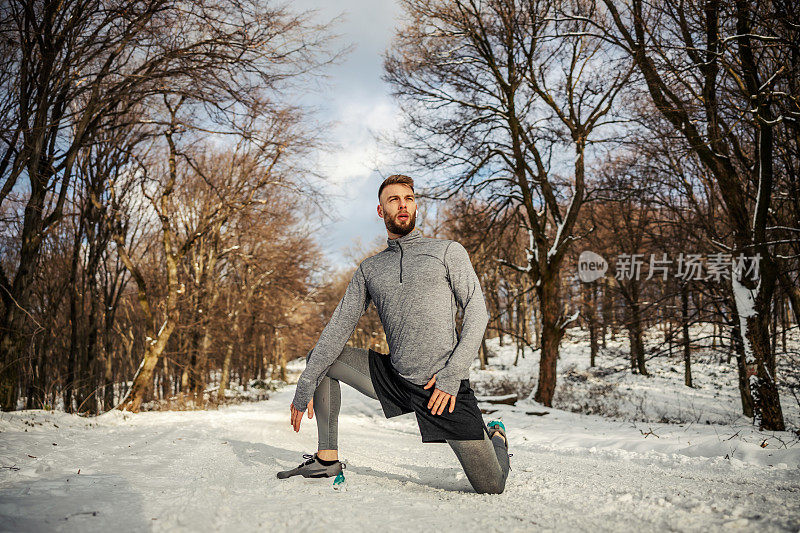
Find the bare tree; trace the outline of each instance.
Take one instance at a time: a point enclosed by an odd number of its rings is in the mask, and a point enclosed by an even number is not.
[[[148,184],[150,172],[159,174],[160,169],[141,168],[144,179],[143,188],[154,187],[156,192],[150,196],[146,190],[142,193],[147,196],[159,221],[166,286],[163,320],[154,313],[162,306],[154,306],[153,296],[139,268],[127,251],[119,233],[114,234],[117,252],[137,283],[139,303],[148,328],[144,357],[130,389],[117,408],[134,411],[138,410],[152,383],[154,370],[179,320],[178,297],[186,289],[179,286],[179,263],[206,237],[217,238],[221,227],[237,212],[262,199],[261,195],[268,184],[280,183],[282,178],[276,167],[284,152],[286,139],[279,136],[274,139],[274,144],[255,154],[245,146],[243,152],[232,157],[224,175],[213,179],[205,175],[203,168],[193,163],[189,154],[180,151],[174,137],[179,126],[177,105],[171,105],[167,99],[167,107],[171,116],[171,126],[165,133],[168,155],[165,171]],[[179,227],[180,219],[177,215],[173,198],[176,188],[187,185],[187,176],[200,175],[212,191],[213,203],[198,211],[183,228]],[[179,166],[178,158],[185,156],[187,163]],[[195,374],[194,379],[196,386],[202,380]],[[188,184],[197,184],[197,180],[188,179]]]
[[[0,47],[6,61],[0,75],[0,181],[0,204],[3,208],[16,191],[24,191],[24,208],[18,228],[17,249],[5,254],[0,276],[0,295],[3,305],[0,315],[0,408],[13,410],[17,397],[20,355],[25,350],[21,332],[28,316],[28,299],[43,240],[49,231],[62,219],[78,156],[101,130],[107,130],[121,116],[134,117],[130,110],[154,105],[153,98],[167,90],[174,95],[190,94],[214,121],[220,114],[237,115],[231,129],[242,134],[253,114],[261,117],[280,106],[263,95],[309,71],[336,54],[323,54],[329,34],[320,26],[310,23],[308,14],[292,15],[284,8],[272,8],[256,0],[219,1],[215,0],[127,0],[110,5],[99,0],[13,0],[0,4]]]
[[[403,145],[421,170],[443,172],[454,177],[434,186],[428,196],[441,199],[469,187],[471,197],[481,196],[492,213],[502,213],[507,206],[520,207],[527,230],[526,261],[522,266],[498,257],[502,265],[528,274],[541,306],[541,361],[536,401],[552,405],[559,345],[568,324],[578,315],[567,316],[562,308],[560,274],[564,256],[575,239],[574,228],[586,194],[585,174],[587,147],[598,129],[613,119],[611,105],[630,73],[630,67],[606,52],[601,40],[585,35],[586,22],[560,19],[558,12],[571,9],[595,16],[591,3],[578,2],[498,0],[486,2],[464,1],[408,0],[403,3],[409,22],[401,31],[385,63],[386,79],[392,83],[408,121]],[[571,161],[563,155],[567,147],[575,153]],[[566,178],[560,173],[571,166]]]
[[[787,3],[740,0],[734,3],[712,2],[650,3],[632,0],[624,5],[604,0],[612,24],[594,19],[600,35],[630,55],[643,76],[649,96],[676,132],[680,133],[709,172],[709,178],[716,182],[733,235],[719,246],[720,251],[742,257],[742,261],[732,263],[731,288],[740,324],[757,423],[762,429],[781,430],[785,428],[773,367],[774,354],[769,343],[769,312],[780,268],[773,250],[782,233],[770,227],[770,212],[774,194],[775,130],[798,118],[798,96],[791,86],[797,74],[797,60],[791,58],[798,39],[798,12]],[[746,277],[742,262],[749,267],[759,262],[758,275]]]
[[[0,270],[0,294],[4,303],[0,323],[0,405],[5,411],[15,407],[18,379],[18,358],[23,349],[20,333],[25,320],[29,294],[42,243],[49,229],[61,220],[79,151],[111,116],[120,112],[121,102],[136,95],[140,98],[153,83],[157,73],[162,77],[170,68],[170,59],[164,54],[140,55],[129,51],[137,43],[144,47],[152,44],[152,24],[169,7],[166,1],[124,2],[106,10],[98,0],[75,0],[70,2],[16,0],[2,3],[0,10],[0,42],[7,62],[0,77],[0,127],[4,146],[0,155],[1,205],[14,190],[24,185],[28,189],[15,263]]]

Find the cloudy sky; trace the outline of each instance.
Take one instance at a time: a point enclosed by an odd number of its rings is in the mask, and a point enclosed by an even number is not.
[[[339,46],[354,46],[339,65],[328,68],[330,77],[323,91],[308,100],[319,110],[318,119],[334,122],[327,138],[338,147],[329,153],[319,154],[316,164],[327,177],[324,193],[332,198],[333,220],[316,236],[331,264],[348,267],[347,249],[386,240],[385,226],[376,213],[377,188],[385,176],[402,171],[396,164],[390,149],[381,146],[376,142],[374,133],[391,130],[399,123],[399,116],[388,86],[380,78],[382,71],[382,54],[391,42],[400,12],[399,6],[392,0],[300,0],[292,3],[294,9],[316,9],[318,19],[325,22],[341,14],[344,18],[334,26],[334,33],[341,35]]]

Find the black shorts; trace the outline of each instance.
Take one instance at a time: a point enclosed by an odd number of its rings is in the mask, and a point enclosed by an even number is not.
[[[475,396],[468,379],[462,380],[456,398],[456,404],[452,413],[449,412],[449,403],[441,414],[435,416],[427,406],[435,386],[425,390],[423,385],[417,385],[400,376],[391,364],[389,356],[369,349],[369,366],[372,383],[386,417],[390,418],[411,412],[415,412],[423,443],[430,442],[444,443],[448,440],[482,440],[487,431]]]

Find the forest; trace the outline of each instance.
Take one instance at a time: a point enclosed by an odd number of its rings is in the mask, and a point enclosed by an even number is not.
[[[539,362],[532,398],[551,407],[557,394],[559,350],[568,330],[587,332],[590,367],[615,337],[626,339],[627,372],[647,377],[653,359],[679,360],[685,387],[694,387],[693,364],[698,346],[711,347],[717,361],[736,370],[741,413],[762,430],[786,430],[783,399],[800,393],[800,352],[791,340],[800,319],[800,6],[789,0],[685,1],[655,0],[401,0],[403,17],[383,60],[383,76],[401,113],[396,132],[382,140],[402,157],[403,168],[380,170],[414,175],[421,214],[417,224],[426,236],[459,240],[465,247],[481,282],[490,317],[485,337],[536,351]],[[336,21],[322,24],[309,12],[257,0],[4,0],[0,13],[0,187],[0,409],[50,409],[92,415],[111,410],[206,409],[233,400],[232,390],[263,390],[288,381],[287,365],[311,350],[359,262],[384,248],[382,241],[355,251],[349,269],[332,266],[315,237],[326,230],[314,221],[325,208],[324,175],[310,164],[314,152],[330,150],[319,118],[301,97],[349,51],[335,42]],[[383,329],[373,306],[355,328],[350,344],[386,351]],[[477,357],[484,366],[492,355],[485,342]],[[661,343],[645,343],[647,332],[657,332]]]

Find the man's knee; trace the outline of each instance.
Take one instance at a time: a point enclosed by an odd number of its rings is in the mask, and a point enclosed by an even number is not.
[[[368,350],[366,349],[358,348],[347,345],[344,345],[343,349],[338,358],[349,360],[356,360],[363,359],[368,357]]]
[[[363,374],[369,374],[369,352],[367,349],[357,348],[351,346],[345,345],[336,360],[339,361]]]

